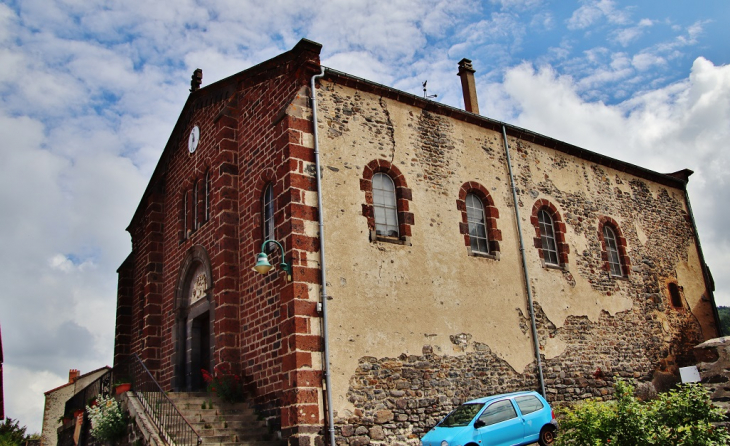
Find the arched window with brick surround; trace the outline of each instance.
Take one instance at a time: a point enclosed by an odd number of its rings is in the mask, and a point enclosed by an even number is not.
[[[412,192],[407,186],[405,179],[399,169],[386,160],[373,160],[365,166],[360,186],[361,190],[365,192],[365,204],[363,204],[363,214],[367,220],[371,241],[383,241],[403,243],[410,243],[411,229],[414,222],[414,217],[410,210],[410,202],[412,198]]]
[[[501,232],[496,225],[499,213],[487,189],[478,183],[474,182],[466,182],[460,189],[457,201],[457,208],[462,214],[462,220],[460,224],[460,233],[464,235],[464,240],[470,255],[481,256],[496,256],[500,250],[499,243],[502,239]]]
[[[604,217],[599,218],[598,233],[599,240],[601,241],[602,253],[602,260],[604,263],[604,269],[613,277],[625,277],[629,275],[630,269],[630,262],[626,252],[626,241],[616,221],[609,217]]]
[[[565,240],[566,227],[559,214],[556,207],[546,199],[540,199],[535,204],[532,211],[531,222],[535,228],[536,236],[534,239],[534,246],[538,249],[539,255],[546,266],[561,267],[565,267],[568,263],[569,247]]]

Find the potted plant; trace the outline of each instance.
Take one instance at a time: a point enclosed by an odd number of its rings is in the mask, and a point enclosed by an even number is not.
[[[120,378],[116,381],[115,386],[115,395],[119,395],[126,392],[131,390],[131,381],[127,378]]]

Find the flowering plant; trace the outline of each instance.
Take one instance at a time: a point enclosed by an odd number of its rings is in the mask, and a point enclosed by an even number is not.
[[[208,391],[216,393],[223,401],[231,403],[239,402],[244,400],[243,384],[240,376],[235,374],[231,370],[230,365],[226,364],[221,364],[215,367],[212,375],[207,370],[202,369],[203,380],[206,382]]]
[[[96,439],[104,442],[108,441],[113,443],[126,435],[127,431],[127,415],[122,410],[117,400],[110,396],[108,397],[99,394],[96,399],[96,405],[86,407],[91,424],[91,435]]]

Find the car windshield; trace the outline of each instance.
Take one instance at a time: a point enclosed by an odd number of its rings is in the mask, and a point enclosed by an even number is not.
[[[468,425],[485,404],[478,403],[472,403],[470,404],[463,404],[447,416],[439,425],[441,427],[455,427]]]

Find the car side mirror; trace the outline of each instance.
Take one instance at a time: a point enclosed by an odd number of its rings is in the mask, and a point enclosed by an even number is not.
[[[477,429],[485,426],[486,425],[485,422],[480,419],[474,423],[474,428]]]

